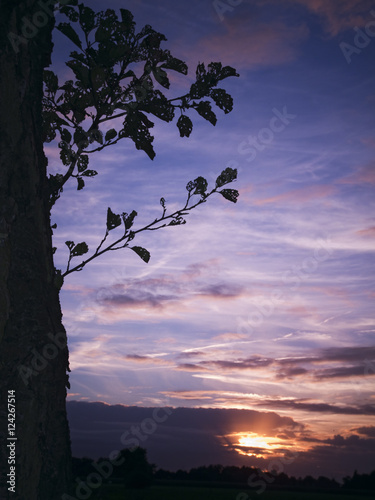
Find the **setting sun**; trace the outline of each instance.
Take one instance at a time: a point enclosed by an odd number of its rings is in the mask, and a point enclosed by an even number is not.
[[[285,449],[292,449],[295,447],[290,443],[286,444],[285,441],[274,437],[264,436],[255,433],[248,432],[244,433],[238,433],[232,434],[232,437],[235,450],[241,455],[257,457],[263,457],[268,456],[273,453],[285,453]]]
[[[254,447],[272,449],[272,447],[269,443],[265,441],[265,438],[253,433],[249,434],[247,434],[239,438],[238,442],[241,446],[248,447]]]

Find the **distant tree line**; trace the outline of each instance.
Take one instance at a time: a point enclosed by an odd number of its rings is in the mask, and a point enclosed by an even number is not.
[[[296,477],[274,471],[266,472],[257,468],[242,466],[243,467],[233,466],[211,465],[193,468],[189,471],[180,470],[172,472],[161,469],[157,470],[154,475],[155,479],[162,480],[196,481],[235,484],[246,484],[251,488],[256,488],[258,485],[256,480],[251,478],[265,479],[270,489],[274,489],[329,490],[347,489],[364,490],[375,490],[375,470],[369,474],[358,474],[356,470],[351,478],[348,476],[343,478],[343,485],[334,479],[323,476],[315,478],[310,475],[303,477]]]
[[[317,490],[360,490],[375,491],[375,470],[369,474],[359,474],[356,470],[352,477],[348,476],[343,478],[343,484],[324,476],[315,478],[310,475],[298,478],[274,471],[264,472],[257,468],[232,466],[212,465],[193,468],[188,471],[180,470],[173,472],[162,469],[156,470],[156,466],[148,462],[146,449],[138,447],[134,449],[125,449],[119,452],[117,464],[110,473],[104,474],[104,481],[120,481],[130,488],[143,488],[151,486],[155,480],[159,482],[177,481],[187,483],[191,482],[212,483],[219,485],[246,485],[251,488],[256,488],[257,482],[248,478],[262,478],[266,480],[270,489]],[[83,480],[99,470],[103,470],[103,464],[108,464],[108,458],[101,458],[95,460],[85,457],[83,458],[73,458],[73,476]]]
[[[147,457],[147,451],[142,448],[138,447],[134,449],[124,449],[119,452],[116,458],[109,462],[107,458],[100,458],[95,461],[93,459],[85,457],[81,458],[72,457],[72,467],[73,477],[78,478],[84,482],[89,482],[88,479],[94,475],[101,475],[101,482],[116,480],[121,480],[128,488],[145,488],[151,486],[154,478],[156,466],[148,462]]]

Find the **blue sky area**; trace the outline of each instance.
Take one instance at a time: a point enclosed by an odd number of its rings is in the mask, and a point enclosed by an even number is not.
[[[217,109],[218,124],[214,127],[191,111],[194,127],[190,138],[180,138],[175,123],[154,123],[156,158],[152,161],[130,141],[124,141],[91,157],[91,166],[99,172],[79,193],[73,180],[54,207],[56,266],[64,269],[68,258],[65,240],[86,241],[94,250],[104,235],[107,207],[118,213],[137,209],[139,224],[161,215],[160,196],[172,210],[184,204],[186,182],[202,174],[213,185],[218,174],[226,167],[238,168],[239,203],[233,205],[217,195],[190,215],[186,225],[141,235],[136,243],[152,252],[148,265],[131,251],[110,252],[78,272],[67,277],[60,297],[69,339],[72,386],[67,400],[133,406],[249,410],[248,424],[229,425],[227,418],[220,431],[210,428],[213,460],[221,448],[224,460],[249,464],[284,455],[286,447],[303,456],[305,471],[327,476],[351,474],[356,462],[363,473],[374,469],[375,359],[374,284],[375,90],[375,7],[372,1],[272,0],[158,2],[106,0],[106,8],[127,8],[134,14],[138,29],[147,23],[168,37],[163,46],[190,66],[187,78],[171,71],[171,96],[189,88],[198,62],[220,61],[237,69],[241,77],[224,80],[223,86],[234,98],[234,111],[227,115]],[[71,74],[62,64],[73,45],[56,32],[53,66],[62,80]],[[51,174],[62,170],[54,143],[45,145]],[[95,10],[103,10],[103,2],[87,2]],[[255,413],[266,422],[261,426],[254,424]],[[344,457],[337,466],[331,455]],[[277,421],[267,418],[272,411]]]

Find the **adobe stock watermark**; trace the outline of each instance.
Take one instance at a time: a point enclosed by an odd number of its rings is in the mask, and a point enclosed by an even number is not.
[[[251,162],[255,159],[258,153],[262,151],[271,144],[274,139],[275,135],[285,130],[286,126],[290,124],[291,120],[295,119],[297,115],[288,113],[286,104],[281,112],[276,108],[272,109],[274,117],[273,115],[269,122],[269,126],[259,130],[257,136],[250,135],[247,140],[240,143],[238,147],[238,153],[242,155],[251,155],[246,158],[246,161]]]
[[[121,466],[125,460],[120,451],[115,449],[110,452],[107,460],[92,464],[96,471],[88,474],[84,481],[78,477],[74,479],[77,483],[75,491],[75,497],[65,494],[60,498],[63,500],[86,500],[91,496],[94,491],[102,486],[104,480],[108,480],[112,475],[115,467]],[[146,418],[138,425],[132,425],[130,429],[125,431],[120,437],[120,441],[126,448],[135,449],[147,440],[151,435],[155,433],[159,425],[165,422],[172,413],[172,409],[168,407],[158,407],[153,409],[152,416]]]
[[[20,365],[17,368],[20,376],[26,386],[28,386],[30,377],[37,375],[46,368],[51,360],[55,359],[58,355],[59,351],[67,347],[66,335],[65,332],[59,332],[54,335],[48,332],[47,336],[51,339],[52,342],[47,344],[39,351],[34,348],[31,351],[33,356],[29,365],[28,366]]]
[[[357,26],[352,29],[355,33],[353,40],[353,44],[345,42],[341,42],[339,46],[348,64],[352,63],[352,54],[361,54],[362,50],[367,47],[371,43],[371,39],[375,37],[375,10],[371,10],[370,13],[374,20],[369,21],[365,26],[363,30]]]
[[[213,0],[212,5],[216,12],[221,22],[222,21],[224,20],[224,16],[226,12],[231,12],[235,9],[233,8],[242,4],[243,0]]]
[[[54,16],[55,10],[58,10],[60,6],[67,4],[69,0],[38,0],[37,5],[41,8],[33,14],[30,19],[25,16],[21,19],[22,23],[21,30],[21,35],[10,32],[8,34],[8,39],[10,42],[15,53],[18,54],[20,50],[20,44],[27,45],[29,41],[37,35],[40,29],[46,26]],[[55,4],[59,4],[57,8]]]

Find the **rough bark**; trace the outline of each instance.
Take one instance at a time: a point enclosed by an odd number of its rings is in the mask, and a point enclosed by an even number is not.
[[[54,272],[49,210],[46,195],[47,190],[46,159],[44,155],[41,131],[42,72],[49,63],[52,50],[51,33],[54,21],[52,15],[27,42],[19,44],[18,54],[9,42],[8,33],[20,34],[25,18],[33,22],[35,13],[41,11],[40,3],[35,0],[0,1],[0,240],[0,422],[1,448],[0,453],[1,475],[0,498],[23,500],[55,500],[68,491],[70,476],[70,440],[65,406],[68,363],[68,350],[66,346],[66,334],[61,322],[62,318],[58,290],[54,285]],[[16,406],[16,461],[15,465],[16,493],[9,492],[9,446],[7,396],[9,390],[15,390]],[[38,23],[43,24],[41,15]]]

